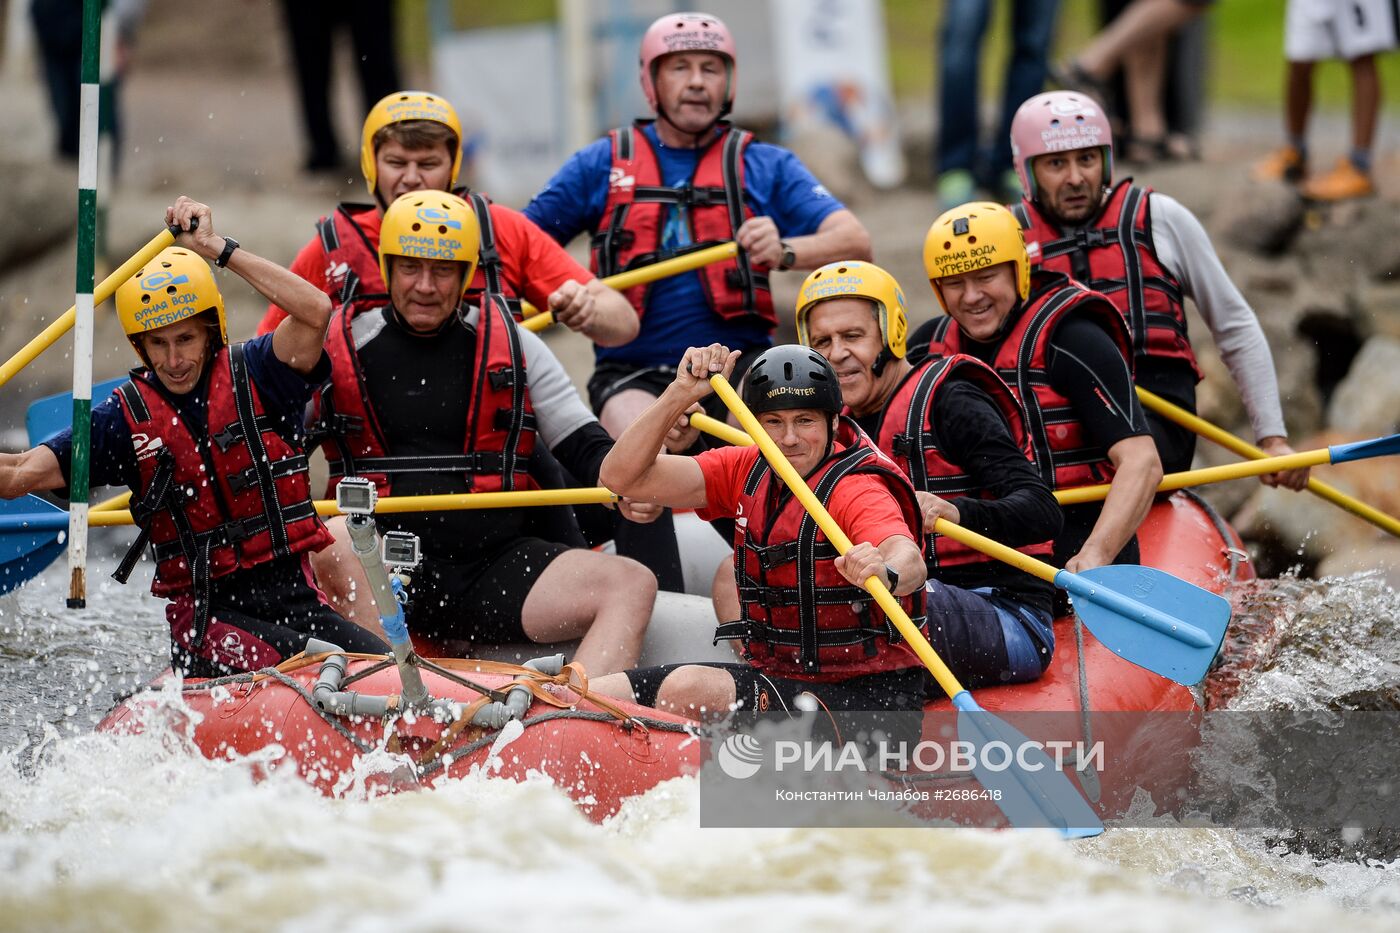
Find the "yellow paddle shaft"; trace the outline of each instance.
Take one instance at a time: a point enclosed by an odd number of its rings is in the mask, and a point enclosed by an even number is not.
[[[843,555],[852,547],[852,543],[768,435],[731,386],[719,374],[710,378],[711,386],[743,426],[769,464],[816,522],[833,546]],[[930,671],[948,696],[952,697],[964,692],[964,688],[910,619],[894,596],[878,577],[873,575],[866,579],[864,585],[898,630],[909,646]]]
[[[46,327],[0,367],[0,386],[6,384],[11,378],[72,328],[76,319],[76,306],[72,306],[62,315]],[[174,243],[174,237],[169,230],[163,230],[95,287],[93,297],[95,308],[111,297],[119,286],[136,274],[142,266],[162,250]]]
[[[1163,477],[1156,490],[1162,492],[1255,476],[1274,472],[1314,466],[1330,462],[1330,450],[1325,448],[1315,450],[1169,474]],[[1110,485],[1103,484],[1055,491],[1054,495],[1062,506],[1102,500],[1107,496]]]
[[[1264,451],[1217,426],[1138,386],[1137,394],[1144,407],[1242,456],[1252,459],[1262,459],[1268,457]],[[1396,537],[1400,537],[1400,521],[1393,517],[1315,478],[1310,478],[1306,488],[1312,493],[1367,521]]]
[[[376,514],[386,514],[412,512],[569,505],[604,504],[616,502],[618,497],[605,487],[569,489],[387,497],[379,500],[376,506]],[[95,509],[89,513],[89,523],[94,526],[128,525],[133,523],[130,511],[113,509],[100,511]],[[328,517],[341,514],[334,500],[318,500],[314,503],[318,514]]]
[[[97,505],[93,506],[89,512],[120,510],[128,507],[131,496],[130,491],[111,498]]]
[[[730,258],[737,254],[738,248],[736,243],[730,241],[669,259],[636,268],[601,279],[603,284],[620,291],[637,285],[646,284],[665,278],[698,269],[710,264]],[[538,332],[552,325],[555,319],[551,311],[542,312],[527,302],[522,302],[523,326],[534,332]]]
[[[690,415],[690,423],[699,430],[736,446],[750,446],[754,443],[746,433],[724,422],[702,413],[697,412]]]

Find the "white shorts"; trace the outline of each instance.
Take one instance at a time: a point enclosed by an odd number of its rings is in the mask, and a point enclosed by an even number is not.
[[[1292,62],[1307,62],[1338,59],[1348,61],[1394,48],[1398,45],[1397,0],[1288,0],[1285,28],[1285,58]]]

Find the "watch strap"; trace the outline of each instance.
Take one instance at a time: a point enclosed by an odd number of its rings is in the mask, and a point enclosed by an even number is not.
[[[224,248],[219,256],[215,261],[216,267],[225,268],[235,250],[239,248],[241,244],[236,240],[230,237],[224,236],[225,244]]]

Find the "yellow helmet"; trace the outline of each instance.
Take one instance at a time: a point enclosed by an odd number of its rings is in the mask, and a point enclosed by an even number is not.
[[[227,328],[223,301],[211,271],[205,260],[184,247],[173,246],[166,248],[144,266],[131,278],[119,286],[116,293],[116,309],[123,331],[143,358],[137,338],[141,335],[211,310],[215,310],[222,343],[227,345]]]
[[[926,271],[940,306],[947,312],[942,295],[935,283],[939,279],[1007,262],[1014,262],[1018,293],[1023,301],[1030,293],[1030,265],[1021,226],[1014,215],[1004,206],[990,202],[970,202],[945,212],[935,220],[925,239],[923,254]]]
[[[456,136],[450,184],[455,186],[461,165],[462,128],[454,107],[442,97],[423,91],[406,90],[391,94],[383,98],[371,108],[363,124],[361,147],[361,168],[371,197],[376,197],[377,176],[376,155],[373,140],[379,130],[392,123],[415,120],[427,120],[447,126]]]
[[[884,349],[875,367],[876,375],[883,368],[885,355],[899,360],[905,357],[908,328],[905,298],[896,280],[879,266],[864,261],[839,261],[824,265],[811,273],[801,286],[796,311],[796,326],[799,344],[810,346],[807,322],[810,310],[820,302],[831,299],[852,297],[867,299],[875,305]]]
[[[381,226],[379,252],[380,271],[387,288],[390,282],[387,257],[392,255],[467,263],[468,267],[462,283],[462,292],[464,296],[472,280],[478,262],[480,234],[475,212],[465,200],[448,192],[434,191],[420,191],[405,194],[396,199],[386,210]]]

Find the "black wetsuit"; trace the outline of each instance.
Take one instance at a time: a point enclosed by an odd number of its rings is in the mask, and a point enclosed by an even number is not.
[[[1068,398],[1090,438],[1106,451],[1123,439],[1150,433],[1123,355],[1104,330],[1086,318],[1070,316],[1060,323],[1051,336],[1047,362],[1049,382],[1056,391]],[[1056,541],[1052,563],[1060,567],[1079,551],[1092,531],[1102,509],[1102,502],[1063,507],[1064,526]],[[1000,342],[981,342],[963,339],[963,351],[992,365]],[[919,328],[909,340],[910,347],[924,348],[919,357],[925,356],[934,324],[931,320]],[[1135,535],[1118,554],[1115,563],[1137,563],[1140,555]],[[1013,318],[1009,318],[1003,329],[1009,328]],[[1019,306],[1011,314],[1021,313]]]

